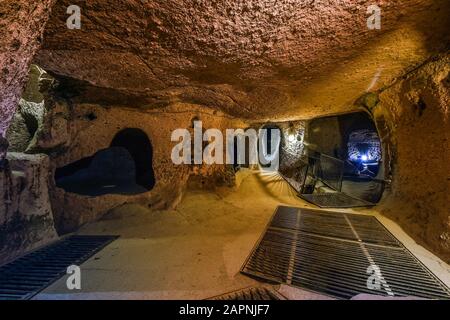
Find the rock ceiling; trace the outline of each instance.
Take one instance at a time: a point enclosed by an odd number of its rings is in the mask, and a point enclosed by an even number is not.
[[[450,1],[444,0],[376,1],[382,9],[382,30],[368,30],[366,8],[375,1],[357,0],[112,0],[92,0],[88,1],[60,0],[55,5],[45,32],[42,49],[35,59],[38,64],[60,78],[68,92],[79,101],[146,108],[162,107],[177,101],[196,103],[219,109],[236,116],[253,119],[302,118],[351,110],[353,102],[366,91],[379,89],[418,65],[434,54],[449,49],[449,25]],[[82,8],[82,30],[70,30],[66,27],[67,7],[76,3]]]

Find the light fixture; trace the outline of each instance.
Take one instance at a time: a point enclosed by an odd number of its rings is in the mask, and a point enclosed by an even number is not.
[[[288,137],[288,141],[292,143],[293,142],[294,142],[296,138],[294,134],[289,134]]]
[[[287,133],[288,133],[288,137],[287,137],[289,142],[292,143],[296,140],[296,131],[292,122],[289,122],[289,125]]]

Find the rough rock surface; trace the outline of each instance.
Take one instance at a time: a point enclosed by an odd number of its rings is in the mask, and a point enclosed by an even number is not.
[[[393,177],[392,190],[386,194],[385,201],[381,206],[381,211],[388,216],[397,220],[416,240],[432,249],[447,261],[450,261],[450,149],[450,54],[448,53],[430,61],[420,68],[395,82],[392,86],[380,92],[380,101],[373,111],[375,117],[379,123],[387,123],[390,129],[391,145],[394,149],[392,160],[393,168]]]
[[[2,200],[0,203],[0,264],[11,258],[40,245],[45,244],[57,238],[57,235],[54,227],[53,214],[51,209],[49,191],[49,176],[50,164],[48,156],[40,154],[36,155],[28,155],[10,152],[8,158],[10,165],[12,171],[6,171],[0,172],[0,196]]]
[[[27,126],[24,118],[20,112],[16,112],[6,133],[6,138],[9,142],[9,146],[8,151],[17,152],[22,152],[26,150],[32,138]]]
[[[383,137],[386,169],[393,179],[392,190],[387,193],[380,210],[394,218],[417,239],[449,261],[450,246],[448,164],[449,62],[448,53],[433,60],[427,59],[450,49],[449,23],[450,1],[444,0],[376,1],[382,9],[382,30],[369,30],[366,25],[366,9],[374,1],[364,0],[277,1],[273,0],[162,0],[62,1],[43,0],[36,2],[0,0],[0,136],[4,135],[16,109],[29,67],[41,41],[41,35],[52,7],[52,13],[46,28],[42,48],[34,60],[57,78],[59,85],[51,99],[46,99],[43,120],[26,151],[48,153],[52,164],[40,163],[43,171],[49,172],[108,147],[117,132],[125,128],[140,128],[148,134],[154,146],[156,185],[152,191],[135,197],[110,195],[103,197],[89,198],[67,193],[51,185],[51,198],[56,226],[61,232],[72,231],[82,224],[94,220],[113,207],[129,202],[137,202],[153,208],[168,207],[179,200],[189,175],[194,174],[207,186],[218,181],[216,175],[226,182],[229,174],[224,167],[175,167],[170,159],[170,134],[173,129],[189,127],[194,116],[204,119],[205,125],[217,128],[236,128],[248,126],[232,117],[277,121],[307,118],[350,111],[362,104],[373,112]],[[82,30],[68,30],[66,8],[74,4],[81,6]],[[0,185],[18,186],[18,180],[0,176]],[[34,201],[42,201],[37,193],[30,203]],[[9,212],[9,208],[1,208],[0,213]]]
[[[0,135],[4,136],[15,111],[24,86],[28,77],[28,73],[30,64],[42,41],[42,34],[50,12],[55,0],[42,0],[38,1],[18,0],[0,0],[0,112]]]
[[[98,151],[109,147],[116,134],[126,128],[139,128],[149,136],[153,149],[153,167],[157,183],[151,191],[136,195],[115,195],[111,194],[100,197],[89,197],[66,192],[52,185],[51,199],[57,230],[63,233],[75,230],[80,226],[98,218],[111,209],[125,203],[136,202],[153,209],[164,208],[169,208],[177,204],[183,194],[189,175],[200,176],[206,179],[202,187],[213,188],[217,184],[227,184],[230,180],[225,166],[178,166],[172,163],[171,156],[172,149],[176,142],[171,143],[171,135],[173,130],[180,128],[191,128],[193,119],[201,120],[204,128],[217,128],[221,129],[246,127],[244,123],[229,116],[197,105],[181,104],[173,105],[164,112],[156,111],[141,112],[141,110],[122,108],[104,108],[98,105],[86,104],[78,105],[74,108],[70,108],[62,101],[58,101],[47,115],[36,142],[40,150],[49,154],[52,161],[51,173],[57,168],[63,167],[80,159],[91,156]],[[54,127],[55,119],[63,120],[64,135],[52,131]],[[52,183],[54,178],[49,178]]]
[[[28,150],[35,135],[42,123],[44,114],[44,102],[38,103],[30,102],[23,99],[20,99],[19,105],[7,131],[6,136],[10,144],[9,150],[13,152],[23,152]]]
[[[352,102],[366,91],[380,88],[430,56],[448,46],[450,2],[442,0],[377,1],[382,10],[382,30],[369,30],[367,26],[367,8],[375,2],[368,0],[332,0],[312,1],[238,0],[215,1],[162,0],[142,1],[138,0],[88,1],[63,0],[56,3],[45,34],[43,49],[36,60],[41,66],[66,80],[67,88],[82,94],[83,101],[113,105],[120,101],[132,107],[151,108],[164,106],[179,101],[204,105],[246,118],[305,117],[352,110]],[[81,30],[69,30],[66,26],[66,9],[69,4],[78,4],[81,8]]]

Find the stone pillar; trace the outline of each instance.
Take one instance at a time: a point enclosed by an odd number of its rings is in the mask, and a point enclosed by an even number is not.
[[[49,183],[50,160],[48,156],[43,154],[26,154],[9,152],[8,156],[9,166],[0,175],[0,265],[11,259],[37,247],[44,245],[58,238],[54,225],[53,214],[50,202]]]
[[[11,121],[16,109],[24,86],[26,82],[31,61],[41,45],[44,28],[55,0],[38,0],[34,1],[26,0],[0,0],[0,137],[5,137],[7,129]]]

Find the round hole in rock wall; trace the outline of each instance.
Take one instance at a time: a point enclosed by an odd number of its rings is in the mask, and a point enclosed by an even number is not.
[[[111,144],[111,147],[123,147],[130,153],[136,164],[136,183],[150,191],[155,186],[155,178],[153,168],[153,149],[150,141],[146,133],[139,129],[133,128],[129,128],[121,131],[116,135]]]
[[[342,132],[345,165],[344,168],[342,190],[346,193],[355,197],[375,203],[379,202],[384,190],[384,172],[380,168],[382,160],[382,147],[380,138],[375,124],[371,116],[363,111],[340,116],[340,127]]]
[[[374,203],[378,203],[384,191],[384,171],[382,165],[382,144],[375,124],[370,114],[363,112],[355,112],[346,114],[317,118],[310,121],[307,135],[308,155],[316,158],[322,154],[327,156],[325,164],[321,159],[319,176],[332,177],[340,179],[341,191],[351,196]],[[343,166],[332,165],[341,161]],[[326,182],[330,185],[328,177]]]
[[[125,129],[117,134],[113,140],[110,147],[99,151],[91,157],[87,157],[56,170],[55,179],[57,187],[62,188],[68,192],[84,195],[93,196],[99,196],[107,194],[123,194],[127,195],[143,193],[149,191],[154,187],[155,181],[152,165],[153,150],[150,141],[147,136],[142,130],[136,129]]]

